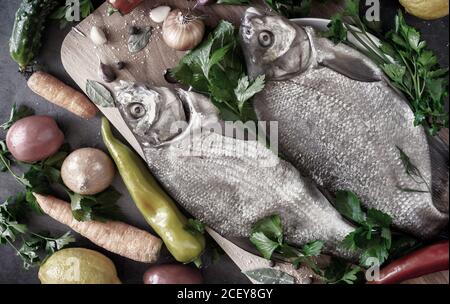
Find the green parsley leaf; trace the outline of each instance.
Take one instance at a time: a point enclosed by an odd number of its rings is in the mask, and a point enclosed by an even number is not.
[[[59,250],[60,250],[70,244],[70,243],[75,242],[75,238],[72,236],[70,232],[67,232],[59,238],[51,239],[52,238],[46,239],[45,251],[48,253],[53,253]]]
[[[315,257],[320,255],[324,245],[325,244],[321,241],[316,241],[318,240],[308,243],[302,247],[302,253],[306,256],[311,257]]]
[[[267,259],[271,259],[272,256],[275,251],[280,245],[279,243],[274,241],[269,238],[262,232],[255,232],[250,235],[250,240],[261,254],[262,254],[263,257]]]
[[[69,10],[72,10],[72,3],[71,5],[69,1],[68,3],[64,3],[61,7],[57,8],[50,16],[50,19],[59,20],[60,20],[60,28],[63,28],[68,24],[74,20],[69,19],[70,14]],[[80,0],[79,4],[80,20],[84,19],[92,13],[95,9],[93,5],[91,0]]]
[[[348,0],[345,2],[344,11],[344,15],[349,16],[354,16],[359,14],[360,2],[359,0]]]
[[[188,222],[185,229],[195,235],[196,234],[204,234],[205,232],[205,228],[204,224],[200,221],[196,219],[188,219]]]
[[[382,67],[384,72],[394,81],[398,82],[402,82],[404,77],[406,73],[406,67],[398,64],[384,64]]]
[[[377,226],[385,228],[389,228],[392,224],[392,220],[390,216],[376,209],[372,209],[367,210],[367,215],[366,219],[367,223],[369,223],[374,226]]]
[[[429,133],[434,137],[442,128],[448,128],[449,122],[449,116],[445,106],[448,95],[448,82],[447,78],[448,70],[439,67],[437,57],[431,50],[427,49],[427,44],[422,39],[419,31],[406,23],[403,13],[400,9],[395,18],[395,28],[386,34],[385,38],[380,47],[371,37],[366,26],[359,16],[358,1],[354,0],[346,0],[344,14],[358,27],[358,31],[347,25],[342,18],[342,14],[337,14],[331,18],[328,31],[322,34],[336,43],[343,42],[355,48],[358,47],[346,38],[348,31],[356,38],[364,48],[362,52],[368,56],[385,72],[393,86],[405,94],[415,115],[414,126],[422,125],[427,127]]]
[[[116,191],[113,187],[110,187],[97,195],[91,196],[83,195],[76,193],[67,190],[71,203],[72,214],[77,221],[87,221],[94,220],[103,222],[109,220],[120,220],[123,216],[117,204],[118,199],[122,196],[120,193]]]
[[[388,215],[379,210],[374,209],[370,209],[366,212],[362,211],[359,205],[359,200],[352,192],[340,192],[340,208],[337,208],[340,213],[358,223],[358,227],[352,232],[347,235],[340,245],[347,250],[360,252],[360,265],[364,267],[369,267],[375,264],[383,264],[389,257],[393,242],[397,244],[396,238],[400,238],[405,237],[401,234],[396,234],[394,239],[391,229],[392,218]],[[352,214],[358,214],[356,217]],[[342,205],[346,206],[343,209]],[[357,222],[355,218],[359,220]]]
[[[365,217],[364,213],[361,208],[361,205],[359,199],[353,192],[349,191],[340,191],[336,194],[335,207],[342,215],[351,220],[357,223],[362,223],[365,221]]]
[[[279,215],[273,215],[262,219],[256,222],[253,227],[253,232],[260,232],[267,236],[268,238],[277,242],[280,244],[283,242],[283,231],[282,227],[281,218]]]
[[[8,199],[7,201],[0,205],[0,244],[7,244],[14,249],[22,260],[24,269],[40,265],[48,256],[56,251],[61,249],[70,243],[74,241],[69,232],[58,238],[54,238],[50,235],[39,234],[32,231],[24,224],[18,221],[24,218],[29,209],[28,205],[24,204],[25,198],[24,194],[19,194],[17,197]],[[20,241],[21,245],[19,249],[15,247],[14,243]],[[44,254],[44,260],[40,257]]]
[[[235,89],[234,92],[238,101],[238,106],[239,112],[242,112],[243,107],[246,102],[256,94],[260,92],[264,89],[265,81],[265,75],[260,75],[253,81],[251,83],[248,76],[244,76],[238,80],[238,85]]]
[[[331,18],[331,22],[327,25],[328,29],[327,31],[321,33],[322,36],[331,40],[336,44],[346,42],[347,40],[348,35],[348,31],[342,19],[342,16],[338,14],[332,17]]]
[[[233,25],[226,21],[221,21],[210,35],[197,47],[186,54],[175,68],[171,69],[171,75],[184,84],[190,86],[195,90],[199,92],[210,96],[212,102],[216,105],[220,112],[222,118],[226,117],[234,121],[239,120],[246,121],[254,117],[252,108],[247,106],[251,97],[263,88],[264,83],[260,77],[251,83],[246,77],[244,73],[245,69],[244,64],[239,58],[242,58],[241,50],[238,42],[237,34]]]
[[[345,260],[338,258],[332,256],[330,263],[325,270],[323,276],[326,283],[331,284],[341,284],[339,283],[354,284],[358,279],[357,274],[361,272],[361,267],[349,264]]]
[[[7,130],[17,121],[28,116],[34,115],[34,111],[30,108],[24,105],[17,106],[15,103],[12,107],[10,115],[9,120],[4,123],[0,126],[3,130]]]

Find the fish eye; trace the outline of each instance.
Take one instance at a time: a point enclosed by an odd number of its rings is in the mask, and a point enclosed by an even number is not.
[[[259,33],[258,40],[260,45],[264,47],[269,47],[271,44],[272,46],[273,34],[267,31],[263,31]]]
[[[145,108],[142,104],[138,103],[131,103],[128,108],[131,115],[135,118],[139,118],[143,117],[146,113],[146,109]]]

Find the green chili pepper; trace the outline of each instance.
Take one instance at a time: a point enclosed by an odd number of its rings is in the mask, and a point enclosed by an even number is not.
[[[121,176],[136,205],[146,220],[154,230],[162,239],[168,249],[177,261],[185,263],[191,262],[199,258],[205,247],[205,240],[203,235],[190,233],[186,228],[188,221],[186,217],[182,214],[173,201],[161,188],[149,171],[146,165],[138,155],[125,145],[115,138],[112,133],[110,125],[107,119],[103,117],[102,122],[102,134],[103,140],[117,166]]]

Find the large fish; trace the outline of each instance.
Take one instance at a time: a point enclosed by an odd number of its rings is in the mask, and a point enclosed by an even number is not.
[[[274,15],[266,15],[253,8],[248,8],[241,25],[240,38],[250,76],[255,77],[264,74],[267,82],[264,91],[255,97],[254,107],[259,120],[279,122],[279,148],[283,156],[314,181],[320,188],[333,193],[339,190],[351,190],[359,196],[366,207],[379,209],[390,215],[396,226],[419,237],[432,237],[448,222],[448,196],[446,204],[433,203],[431,192],[432,172],[429,147],[424,129],[420,127],[414,127],[414,116],[405,99],[389,86],[381,70],[366,57],[357,51],[342,44],[335,45],[328,39],[319,37],[312,28],[299,26],[283,17]],[[407,174],[401,159],[402,150],[410,159],[411,163],[417,167],[421,177]],[[448,166],[446,172],[448,183]]]
[[[123,82],[116,89],[117,105],[123,118],[141,145],[149,168],[172,197],[194,216],[224,236],[229,237],[249,237],[253,223],[269,215],[280,214],[284,224],[287,241],[297,245],[301,245],[313,240],[324,240],[328,252],[345,258],[355,258],[354,254],[343,251],[338,244],[354,227],[345,221],[319,191],[302,178],[298,171],[290,164],[280,159],[264,145],[256,141],[241,140],[226,136],[218,128],[220,121],[217,111],[209,99],[197,93],[158,87],[149,87],[142,85]]]

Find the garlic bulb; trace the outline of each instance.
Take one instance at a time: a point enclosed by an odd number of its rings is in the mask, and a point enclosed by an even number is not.
[[[183,13],[181,10],[177,9],[170,12],[163,24],[162,35],[165,42],[168,46],[176,50],[183,51],[192,49],[202,41],[206,27],[200,17],[194,16],[188,13]]]
[[[90,37],[93,43],[97,45],[102,45],[106,43],[107,41],[107,39],[103,30],[96,26],[92,26],[90,33]]]

